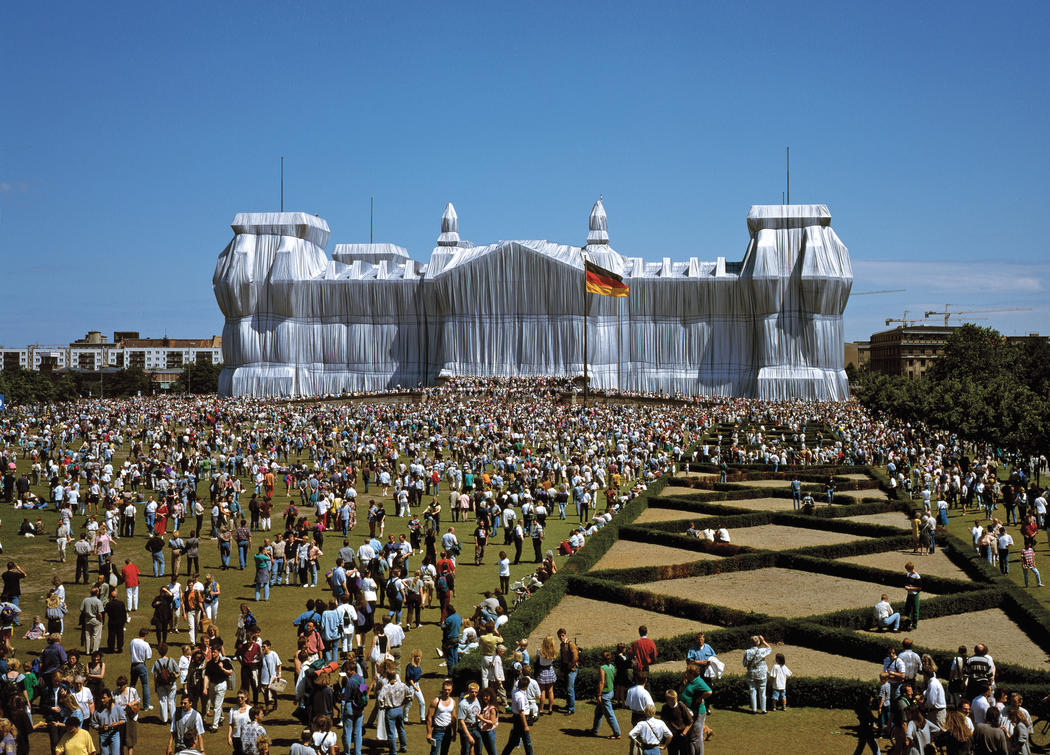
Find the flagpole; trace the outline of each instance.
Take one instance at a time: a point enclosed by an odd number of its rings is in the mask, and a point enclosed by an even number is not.
[[[584,266],[583,307],[583,347],[584,369],[584,403],[585,407],[588,399],[589,386],[588,367],[588,314],[587,281],[586,256],[584,252],[583,256]]]

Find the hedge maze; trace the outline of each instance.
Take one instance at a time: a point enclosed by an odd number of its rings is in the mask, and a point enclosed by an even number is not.
[[[675,478],[661,478],[588,541],[541,590],[515,611],[502,631],[507,642],[532,635],[565,594],[603,601],[613,617],[621,605],[695,621],[697,630],[676,636],[656,638],[661,662],[651,677],[654,694],[678,685],[688,650],[700,628],[721,657],[750,646],[749,636],[763,634],[774,646],[779,643],[872,664],[870,679],[845,678],[815,667],[793,668],[792,705],[850,709],[860,693],[874,689],[887,649],[908,635],[872,631],[872,607],[885,590],[903,615],[905,562],[912,559],[922,574],[924,558],[911,554],[912,537],[907,527],[914,506],[875,467],[819,466],[776,471],[766,465],[732,466],[726,483],[720,483],[716,466],[692,463]],[[998,683],[1023,694],[1032,708],[1050,689],[1050,674],[1045,649],[1050,647],[1050,613],[977,555],[969,543],[943,534],[936,545],[958,570],[956,578],[923,574],[920,628],[913,636],[916,652],[932,654],[945,678],[958,644],[974,645],[973,634],[988,644],[996,661]],[[691,522],[698,528],[726,526],[732,538],[760,526],[789,542],[796,533],[826,533],[826,544],[797,547],[714,543],[685,534]],[[659,565],[593,568],[618,539],[675,548],[680,557]],[[798,583],[818,594],[804,596],[822,606],[806,616],[752,610],[748,580],[760,578],[779,604],[792,604],[800,595]],[[718,706],[744,705],[748,694],[741,664],[729,664],[716,687]],[[999,660],[996,634],[982,634],[983,621],[998,609],[1018,641],[1020,659]],[[600,653],[611,645],[588,645],[581,640],[582,660],[576,693],[596,687]],[[793,511],[789,484],[795,473],[818,503],[810,515]],[[891,570],[842,561],[844,558],[892,552],[899,554],[899,566]],[[455,670],[459,682],[478,675],[478,658],[467,656]],[[951,616],[969,629],[964,638],[955,630],[938,633],[936,620]],[[899,515],[899,525],[853,521],[852,516],[889,515],[876,518],[891,521]],[[835,504],[828,506],[823,488],[830,475],[836,483]],[[636,522],[650,508],[661,509],[660,521]],[[835,584],[840,600],[819,591],[824,584]],[[718,589],[719,582],[743,586],[738,594]],[[763,510],[747,510],[748,500],[764,500]],[[770,499],[785,499],[783,510],[769,510]],[[576,618],[600,626],[602,616]],[[779,585],[775,581],[786,574],[793,578]]]

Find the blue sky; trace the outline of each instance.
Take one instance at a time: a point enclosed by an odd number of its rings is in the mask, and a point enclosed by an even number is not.
[[[1010,333],[1048,331],[1050,112],[1049,6],[1046,2],[890,4],[640,3],[223,3],[8,4],[0,28],[4,115],[0,122],[0,256],[5,274],[0,309],[0,344],[65,343],[89,330],[137,329],[150,336],[192,337],[221,333],[222,319],[209,286],[216,256],[233,236],[228,225],[236,212],[278,209],[280,155],[286,155],[285,208],[318,213],[330,223],[333,243],[368,240],[369,196],[375,196],[375,240],[401,243],[419,260],[430,256],[445,201],[456,203],[462,236],[477,243],[517,237],[584,243],[590,205],[603,192],[613,246],[629,256],[740,259],[747,245],[746,214],[750,204],[779,203],[784,185],[784,147],[792,146],[791,200],[826,203],[856,266],[854,291],[906,287],[907,293],[856,298],[846,309],[846,337],[863,338],[906,309],[1029,307],[1034,311],[990,316],[984,323]]]

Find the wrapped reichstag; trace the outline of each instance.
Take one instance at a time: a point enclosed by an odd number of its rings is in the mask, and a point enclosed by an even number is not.
[[[605,211],[600,200],[591,211],[587,245],[582,247],[539,241],[506,241],[478,247],[459,239],[457,214],[450,203],[441,218],[441,233],[427,265],[409,258],[406,249],[390,244],[339,244],[326,256],[329,229],[325,220],[303,213],[238,213],[233,222],[234,238],[219,257],[212,284],[225,319],[220,392],[225,395],[319,395],[431,384],[447,376],[583,376],[585,355],[591,388],[652,393],[754,396],[769,399],[843,400],[849,393],[843,366],[843,315],[853,279],[848,252],[830,225],[830,212],[825,205],[753,206],[747,217],[750,241],[742,262],[671,261],[647,262],[611,249]],[[584,295],[584,258],[621,277],[630,291],[627,297]]]

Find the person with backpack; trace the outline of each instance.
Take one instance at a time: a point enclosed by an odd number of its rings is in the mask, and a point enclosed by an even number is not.
[[[343,732],[343,751],[348,754],[361,755],[363,718],[368,699],[368,686],[363,677],[354,653],[350,652],[343,664],[344,675],[340,690],[340,703]]]
[[[396,625],[401,625],[402,612],[406,596],[406,590],[404,582],[400,577],[400,570],[392,569],[386,585],[386,595],[389,602],[389,611],[388,615]]]
[[[257,705],[259,696],[263,649],[258,625],[254,625],[247,630],[247,638],[237,646],[236,656],[241,665],[240,674],[240,689],[245,692],[250,691],[252,696],[252,704]]]
[[[160,643],[157,649],[158,657],[154,662],[151,669],[154,678],[155,688],[158,698],[162,722],[166,725],[176,714],[175,698],[178,685],[178,667],[176,662],[168,656],[168,644]]]
[[[176,581],[181,567],[182,559],[186,547],[185,542],[181,537],[177,529],[172,532],[172,537],[169,541],[168,545],[171,550],[172,563],[172,567],[171,571],[172,581]]]

